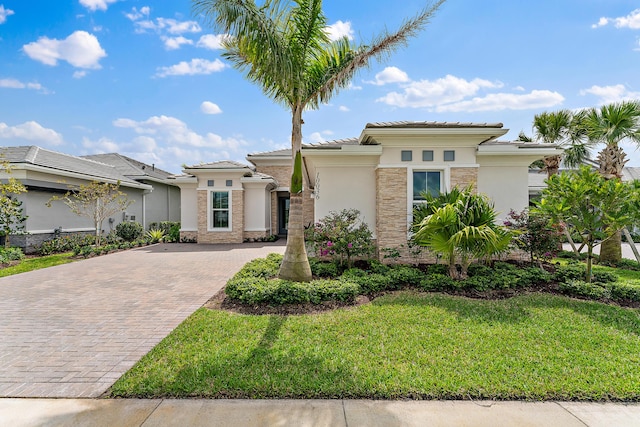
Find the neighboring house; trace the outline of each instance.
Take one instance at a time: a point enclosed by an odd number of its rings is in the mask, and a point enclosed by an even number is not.
[[[165,221],[180,222],[180,190],[169,179],[173,174],[157,168],[153,165],[146,164],[117,153],[110,153],[84,156],[81,157],[113,166],[120,174],[137,182],[153,186],[153,191],[145,196],[142,200],[142,216],[136,220],[147,229],[150,224]]]
[[[507,133],[502,124],[427,122],[368,123],[359,137],[313,145],[304,145],[302,149],[304,182],[304,222],[311,224],[333,211],[349,208],[358,209],[373,232],[379,247],[397,247],[406,242],[414,203],[421,203],[420,193],[426,191],[447,191],[456,186],[474,185],[477,190],[491,197],[503,218],[511,208],[520,210],[528,205],[528,165],[544,156],[560,153],[559,149],[548,144],[500,142],[496,139]],[[182,232],[183,237],[196,238],[199,243],[229,243],[276,234],[285,234],[288,211],[289,183],[292,169],[291,151],[287,149],[247,155],[253,167],[229,161],[197,165],[185,168],[184,175],[175,177],[176,183],[181,188]]]
[[[155,173],[143,174],[135,173],[113,165],[87,158],[73,156],[33,146],[21,146],[17,147],[0,147],[0,159],[8,162],[11,169],[11,176],[20,180],[27,187],[28,192],[17,196],[23,203],[24,213],[29,217],[25,223],[28,234],[10,237],[11,245],[22,247],[26,252],[30,252],[42,242],[55,236],[73,233],[95,233],[95,227],[90,219],[76,215],[61,201],[53,201],[50,208],[45,205],[55,195],[62,195],[72,188],[95,181],[111,183],[120,182],[120,188],[133,203],[121,214],[115,215],[103,224],[103,231],[107,233],[115,228],[118,223],[125,221],[135,221],[144,223],[147,218],[158,220],[176,220],[178,216],[175,206],[167,207],[147,202],[157,187],[163,192],[168,184],[160,182],[160,173],[169,177],[169,173],[145,165],[145,170],[149,169]],[[169,184],[174,189],[169,191],[175,203],[179,198],[179,190]],[[0,179],[8,178],[5,173]]]

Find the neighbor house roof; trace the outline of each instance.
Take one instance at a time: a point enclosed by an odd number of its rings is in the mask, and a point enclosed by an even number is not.
[[[149,165],[118,153],[107,153],[105,154],[101,154],[82,156],[82,158],[93,160],[113,166],[119,172],[123,175],[131,178],[135,180],[150,180],[164,183],[173,174],[158,168],[153,165]]]
[[[14,168],[21,167],[43,169],[49,173],[58,174],[65,176],[72,176],[84,179],[112,182],[119,182],[123,185],[131,187],[144,188],[148,187],[120,173],[114,166],[105,164],[94,160],[70,155],[53,151],[36,146],[19,146],[17,147],[0,147],[0,158],[10,162]]]
[[[205,170],[209,169],[218,170],[243,169],[252,170],[248,165],[238,162],[229,160],[225,160],[223,161],[219,161],[207,163],[202,163],[190,166],[183,168],[186,170]]]
[[[368,128],[503,128],[503,123],[484,123],[462,122],[447,122],[425,121],[396,121],[392,122],[375,122],[366,124],[365,129]]]

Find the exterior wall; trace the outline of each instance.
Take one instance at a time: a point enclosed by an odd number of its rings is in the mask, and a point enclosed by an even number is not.
[[[267,236],[273,234],[269,224],[270,204],[271,194],[265,190],[264,184],[260,183],[244,183],[244,238],[247,239],[253,239]]]
[[[496,210],[500,219],[505,219],[511,209],[519,211],[527,207],[529,203],[528,190],[528,168],[520,166],[512,166],[482,165],[478,174],[478,191],[487,195],[492,199]]]
[[[450,184],[452,188],[456,186],[463,188],[469,185],[473,185],[475,191],[477,191],[478,173],[478,168],[474,167],[465,167],[461,168],[455,167],[450,168]]]
[[[278,188],[289,188],[290,184],[292,171],[291,166],[256,166],[256,171],[270,176],[274,178],[277,182]]]
[[[378,248],[396,248],[407,243],[407,232],[408,216],[407,208],[408,204],[407,197],[407,169],[403,168],[378,168],[376,171],[376,233]]]
[[[476,162],[475,147],[447,146],[446,141],[407,141],[405,146],[400,146],[384,147],[383,152],[380,158],[380,164],[390,165],[405,164],[419,164],[427,167],[431,165],[439,167],[443,165],[453,166],[454,165],[474,165]],[[444,150],[451,150],[455,151],[455,161],[447,162],[444,161]],[[401,161],[401,151],[412,150],[412,161],[408,162]],[[433,151],[433,161],[422,161],[422,150],[429,150]],[[420,142],[422,145],[415,145]],[[402,144],[400,141],[395,143]]]
[[[343,209],[358,209],[362,217],[374,234],[376,233],[376,189],[374,184],[376,180],[376,173],[373,165],[359,166],[349,165],[351,166],[317,166],[316,170],[319,180],[316,190],[317,196],[315,203],[315,218],[318,220],[327,215],[332,211],[339,211]]]
[[[180,219],[181,225],[181,236],[191,236],[189,233],[197,232],[198,228],[198,203],[196,187],[196,183],[190,183],[188,184],[182,183],[180,189],[181,213]],[[189,237],[190,239],[194,237]]]
[[[145,196],[145,220],[143,225],[148,229],[150,224],[154,222],[169,221],[177,222],[180,221],[180,199],[181,201],[180,189],[174,186],[155,182],[145,182],[153,186],[153,191]]]
[[[210,211],[209,192],[215,189],[197,189],[197,195],[198,217],[198,232],[197,239],[198,243],[210,244],[215,243],[242,243],[244,238],[243,228],[244,220],[244,210],[243,191],[229,189],[231,196],[231,231],[210,231],[208,222],[210,215]]]

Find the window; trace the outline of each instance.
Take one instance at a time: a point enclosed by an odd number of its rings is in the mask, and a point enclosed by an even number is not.
[[[455,151],[453,150],[445,150],[444,153],[444,161],[455,161]]]
[[[213,187],[214,185],[214,180],[210,179],[212,180],[208,180],[207,182],[207,186],[209,187]]]
[[[226,180],[226,186],[228,187],[232,187],[233,185],[233,181],[231,180]]]
[[[422,153],[422,160],[425,161],[433,161],[434,159],[434,154],[433,150],[423,150]]]
[[[410,150],[402,150],[401,153],[401,160],[404,161],[412,161],[412,151]]]
[[[211,228],[216,229],[226,229],[230,228],[230,219],[229,196],[229,192],[225,191],[217,192],[211,192],[212,212]]]
[[[427,193],[435,196],[439,194],[441,190],[442,173],[439,171],[413,171],[413,201],[419,201],[424,200],[422,193]]]

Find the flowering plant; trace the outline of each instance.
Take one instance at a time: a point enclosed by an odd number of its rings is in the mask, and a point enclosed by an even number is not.
[[[364,256],[369,257],[373,252],[372,233],[366,223],[360,219],[360,212],[355,209],[346,209],[339,212],[332,212],[315,224],[306,229],[305,238],[318,256],[331,256],[335,262],[348,268],[352,266],[354,257]]]

